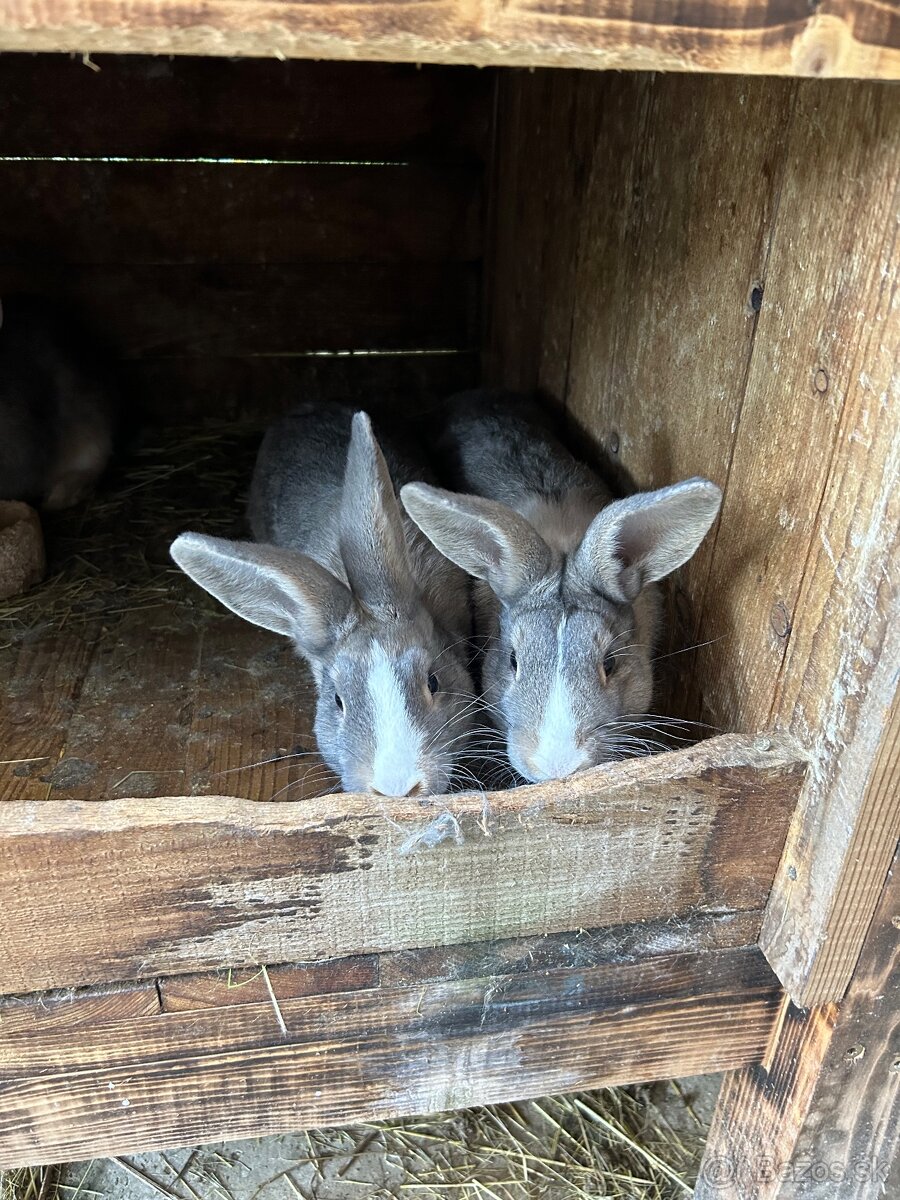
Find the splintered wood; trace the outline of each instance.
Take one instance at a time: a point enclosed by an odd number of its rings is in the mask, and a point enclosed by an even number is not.
[[[218,967],[302,960],[673,918],[699,911],[753,911],[764,906],[803,775],[803,765],[790,741],[726,736],[683,751],[602,767],[559,786],[548,784],[488,795],[454,795],[433,805],[340,795],[296,804],[254,803],[221,796],[92,802],[11,802],[0,805],[0,891],[17,896],[0,929],[0,992],[25,991]],[[446,812],[461,834],[420,853],[405,853],[415,832]],[[79,936],[72,938],[72,920],[77,913]]]

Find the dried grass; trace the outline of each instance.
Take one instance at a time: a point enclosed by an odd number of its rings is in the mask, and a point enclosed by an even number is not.
[[[0,1171],[0,1200],[58,1200],[59,1194],[57,1186],[59,1175],[58,1167],[53,1166],[42,1166]]]
[[[691,1180],[699,1165],[705,1131],[698,1123],[693,1137],[676,1132],[650,1100],[644,1089],[615,1088],[517,1103],[483,1107],[448,1116],[440,1121],[409,1119],[361,1129],[379,1132],[386,1154],[401,1159],[408,1179],[399,1185],[398,1196],[450,1198],[490,1197],[499,1200],[582,1200],[606,1197],[627,1200],[669,1200],[692,1195]]]
[[[63,1169],[63,1178],[96,1196],[148,1200],[162,1195],[171,1200],[385,1200],[599,1200],[681,1200],[689,1195],[701,1158],[706,1127],[683,1096],[677,1081],[652,1087],[612,1088],[517,1103],[478,1107],[464,1111],[267,1138],[187,1151],[179,1167],[177,1153],[139,1156],[137,1163],[121,1159],[95,1163],[88,1182],[83,1163]],[[136,1182],[123,1191],[122,1170]],[[37,1200],[11,1194],[2,1200]],[[74,1200],[64,1189],[61,1200]]]
[[[155,432],[145,443],[115,466],[90,500],[66,512],[42,514],[49,564],[48,579],[26,594],[0,602],[0,650],[37,632],[49,635],[68,624],[100,619],[107,625],[129,612],[154,608],[175,601],[186,611],[223,612],[175,568],[167,552],[173,537],[188,528],[225,536],[243,533],[244,498],[259,437],[258,428],[244,424],[209,422],[199,425]]]

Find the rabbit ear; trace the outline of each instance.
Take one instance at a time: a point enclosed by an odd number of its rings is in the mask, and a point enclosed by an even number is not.
[[[302,653],[310,657],[318,656],[331,644],[352,606],[352,598],[346,586],[313,560],[295,551],[281,548],[227,540],[193,533],[179,535],[171,547],[171,555],[180,568],[202,587],[232,611],[254,624],[293,639]]]
[[[359,411],[354,416],[343,488],[340,518],[340,551],[351,589],[366,607],[375,611],[409,615],[415,610],[417,591],[409,559],[402,515],[385,460],[373,433],[369,416]]]
[[[706,479],[694,478],[653,492],[637,494],[612,503],[602,510],[590,525],[574,558],[575,571],[584,581],[613,600],[621,603],[632,601],[646,584],[661,580],[692,557],[718,514],[722,496],[720,488]]]
[[[537,532],[524,518],[505,505],[476,496],[453,493],[422,483],[411,483],[402,488],[401,495],[404,506],[411,517],[440,552],[468,573],[487,582],[499,599],[507,604],[512,603],[550,571],[552,560],[550,549]]]

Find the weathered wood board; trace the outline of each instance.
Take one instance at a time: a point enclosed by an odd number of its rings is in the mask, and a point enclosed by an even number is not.
[[[114,365],[127,408],[170,423],[187,415],[252,411],[261,422],[301,396],[355,400],[399,388],[419,400],[474,383],[480,307],[484,168],[493,109],[494,79],[478,71],[387,65],[137,58],[104,58],[93,72],[79,61],[59,55],[0,59],[0,297],[23,291],[53,300],[97,338]]]
[[[843,1002],[801,1011],[786,1000],[763,1064],[726,1076],[696,1193],[697,1200],[846,1200],[896,1196],[900,1171],[900,973],[900,854],[895,855],[851,983]]]
[[[242,159],[359,162],[411,161],[483,161],[489,146],[494,80],[490,72],[388,63],[279,62],[271,57],[225,61],[220,58],[175,59],[135,55],[95,56],[86,65],[81,55],[4,55],[0,60],[0,151],[3,155]]]
[[[486,796],[460,794],[425,806],[413,801],[374,803],[372,797],[334,796],[283,805],[212,796],[136,800],[0,803],[0,896],[10,897],[0,933],[0,992],[25,991],[264,962],[294,961],[622,924],[701,912],[756,911],[765,904],[804,770],[795,746],[783,740],[725,736],[686,750],[605,766],[560,785],[540,785]],[[410,852],[410,841],[449,809],[460,824],[460,842],[451,837],[434,849]],[[77,912],[79,937],[72,939],[72,915]]]
[[[140,264],[440,261],[477,258],[481,239],[479,175],[471,165],[415,163],[382,165],[312,163],[88,162],[0,162],[0,263]]]
[[[700,954],[671,954],[581,968],[531,969],[519,973],[432,980],[405,986],[377,986],[363,968],[354,978],[346,962],[337,968],[334,991],[312,995],[289,968],[269,973],[278,1008],[259,992],[247,1003],[244,986],[228,989],[226,981],[171,1004],[170,980],[127,989],[112,996],[32,997],[0,1004],[0,1167],[108,1155],[467,1106],[594,1086],[750,1065],[762,1056],[778,1012],[780,990],[757,947]]]
[[[565,403],[574,424],[645,488],[704,473],[726,491],[720,521],[698,555],[669,589],[678,649],[698,641],[700,652],[662,659],[670,706],[721,729],[785,728],[813,749],[814,764],[782,864],[762,938],[771,962],[799,1004],[838,998],[847,985],[900,828],[896,712],[900,474],[900,299],[896,288],[900,150],[900,93],[877,85],[625,76],[570,81],[576,151],[532,115],[547,101],[547,83],[530,75],[513,74],[501,84],[498,176],[519,186],[495,212],[493,376],[502,382],[548,388]],[[560,224],[576,225],[574,264],[561,271],[545,254]],[[528,178],[569,178],[537,201],[528,190]],[[563,279],[548,312],[535,281]],[[560,207],[546,201],[550,194],[570,197]]]
[[[202,54],[233,56],[385,59],[403,61],[656,70],[896,78],[900,71],[898,20],[893,8],[876,0],[822,0],[811,8],[806,0],[782,0],[777,5],[760,0],[686,0],[675,7],[607,0],[588,6],[581,0],[514,0],[483,0],[477,5],[448,0],[422,5],[381,2],[359,6],[339,0],[314,4],[258,2],[252,5],[210,0],[200,9],[182,5],[104,0],[85,12],[75,0],[55,0],[50,6],[31,0],[5,0],[0,49]]]

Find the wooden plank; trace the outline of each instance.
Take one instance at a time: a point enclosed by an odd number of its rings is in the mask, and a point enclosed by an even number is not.
[[[482,796],[461,794],[425,807],[409,799],[374,804],[370,796],[335,796],[293,804],[254,803],[227,797],[56,803],[0,804],[0,888],[12,890],[17,903],[0,930],[0,991],[21,991],[265,962],[290,961],[553,932],[681,915],[700,909],[753,910],[765,903],[804,769],[795,747],[784,740],[725,737],[676,753],[600,767],[559,787],[553,783]],[[432,850],[404,854],[404,847],[447,805],[460,824],[461,845],[451,838]],[[80,937],[73,943],[69,914],[77,902]]]
[[[490,270],[487,274],[488,343],[484,371],[490,382],[517,389],[541,387],[557,400],[565,397],[575,292],[574,277],[596,124],[603,111],[597,78],[589,74],[557,72],[504,72],[499,82]]]
[[[886,729],[897,689],[897,533],[900,523],[897,345],[900,341],[897,244],[900,96],[877,86],[617,77],[596,80],[592,104],[599,114],[574,287],[576,299],[568,383],[569,411],[646,487],[699,472],[726,486],[720,526],[670,590],[670,648],[709,641],[694,658],[680,654],[660,664],[677,712],[726,730],[784,727],[815,749],[816,765],[775,888],[762,939],[774,967],[799,1003],[837,998],[846,985],[900,828],[896,740]],[[504,266],[500,292],[514,290],[515,276]]]
[[[0,39],[1,50],[200,54],[253,57],[361,58],[402,61],[655,70],[896,78],[900,73],[898,22],[893,8],[871,0],[823,0],[811,10],[805,0],[718,0],[685,0],[674,9],[647,1],[604,0],[598,7],[579,0],[520,0],[512,4],[487,0],[475,7],[451,0],[423,4],[275,3],[271,0],[236,6],[224,0],[209,0],[202,8],[171,0],[162,8],[150,1],[101,0],[86,13],[75,0],[36,4],[36,0],[7,0]]]
[[[300,661],[289,643],[236,618],[224,617],[205,626],[196,679],[192,689],[192,709],[187,747],[185,790],[193,795],[222,793],[255,801],[299,801],[334,790],[339,782],[324,765],[318,753],[314,736],[315,686],[308,668]]]
[[[695,954],[756,945],[762,912],[693,912],[684,918],[667,917],[657,920],[525,938],[502,938],[484,942],[412,949],[379,955],[379,977],[383,985],[402,986],[428,981],[517,974],[568,967],[586,968],[619,962],[632,962],[642,957],[669,954]]]
[[[136,264],[189,263],[269,263],[475,259],[481,250],[479,171],[470,166],[412,164],[399,166],[171,163],[0,162],[0,263]]]
[[[98,57],[88,69],[80,56],[44,55],[38,57],[9,55],[0,60],[0,144],[4,155],[203,157],[364,161],[483,158],[489,135],[491,76],[477,70],[425,68],[396,63],[279,62],[274,59],[176,59],[138,56]]]
[[[130,1023],[136,1019],[157,1015],[162,1011],[160,995],[153,981],[143,983],[115,985],[103,988],[59,991],[32,996],[8,998],[0,1003],[4,1037],[23,1037],[27,1040],[38,1042],[48,1039],[77,1039],[85,1029],[97,1029],[109,1024]]]
[[[63,755],[41,779],[50,786],[45,798],[87,801],[119,797],[184,794],[187,790],[185,763],[200,642],[197,628],[179,616],[176,603],[169,601],[153,612],[140,611],[124,616],[98,643],[67,729]]]
[[[414,407],[417,411],[456,391],[475,385],[478,380],[478,355],[455,351],[448,353],[315,353],[303,356],[190,358],[129,360],[119,365],[124,385],[151,420],[191,420],[206,416],[264,421],[277,418],[289,409],[300,395],[371,406],[373,397]]]
[[[576,424],[591,431],[611,460],[642,488],[655,488],[695,474],[726,484],[758,319],[750,302],[754,286],[761,289],[780,186],[785,128],[794,100],[794,85],[786,81],[625,76],[597,82],[593,104],[602,112],[592,159],[578,260],[567,407]],[[696,653],[683,649],[723,634],[731,609],[708,621],[701,602],[716,543],[714,532],[668,587],[667,624],[657,704],[696,719],[709,674],[720,670],[718,641],[699,667]],[[750,724],[731,725],[717,712],[703,716],[717,728],[751,728]]]
[[[896,235],[900,206],[900,96],[874,87],[816,89],[805,85],[791,123],[784,180],[759,323],[706,599],[704,636],[723,639],[699,657],[713,722],[731,728],[782,726],[813,748],[814,767],[781,869],[762,938],[771,962],[796,1001],[805,1005],[839,997],[847,985],[900,828],[900,797],[893,788],[870,784],[886,720],[897,695],[896,662],[900,660],[897,532],[900,525],[900,427],[897,420],[900,304],[894,282],[900,269]],[[883,770],[897,770],[896,739]]]
[[[119,357],[165,358],[291,355],[304,352],[379,349],[474,349],[479,273],[474,263],[347,263],[180,265],[117,265],[74,267],[38,264],[0,265],[0,297],[19,292],[43,295],[76,311],[87,328],[101,331],[104,343]]]
[[[98,629],[93,623],[70,628],[63,633],[38,635],[15,645],[11,644],[0,649],[0,676],[3,680],[0,727],[0,800],[45,800],[49,793],[46,777],[64,753],[66,734],[78,693],[95,647]]]
[[[419,984],[403,988],[374,988],[306,998],[277,997],[284,1033],[272,1003],[238,1004],[60,1029],[10,1031],[0,1021],[0,1053],[4,1082],[0,1090],[0,1167],[98,1156],[438,1110],[616,1083],[751,1064],[763,1053],[778,1009],[780,991],[758,949],[696,955],[673,955],[599,967]],[[560,1055],[559,1046],[577,1047],[577,1054]]]
[[[406,987],[422,983],[516,975],[568,968],[586,969],[612,963],[632,963],[642,959],[665,955],[694,955],[755,947],[763,910],[744,912],[691,913],[687,918],[665,918],[657,921],[523,938],[501,938],[488,941],[323,960],[317,963],[283,964],[267,967],[268,978],[279,998],[294,998],[376,987]],[[155,983],[162,1011],[170,1012],[272,1002],[261,967],[159,978]]]
[[[896,853],[851,983],[843,1003],[822,1005],[805,1012],[787,1002],[764,1063],[725,1078],[695,1196],[700,1200],[833,1200],[865,1200],[876,1195],[894,1196],[900,1174],[900,1062],[897,1039],[900,1028],[900,994],[898,918],[900,907],[900,853]]]
[[[356,956],[300,966],[271,966],[264,970],[220,971],[214,974],[199,974],[164,978],[157,981],[158,998],[163,1012],[170,1013],[248,1004],[267,1006],[271,1003],[269,984],[279,1001],[301,997],[340,993],[375,987],[379,985],[379,956]]]

